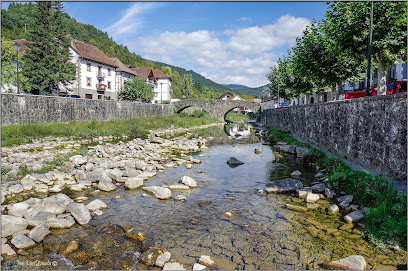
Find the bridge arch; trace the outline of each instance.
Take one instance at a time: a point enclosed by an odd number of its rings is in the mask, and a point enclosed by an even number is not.
[[[258,103],[246,101],[229,100],[207,99],[187,99],[172,103],[175,108],[175,112],[179,113],[189,107],[196,107],[200,108],[204,110],[212,117],[217,118],[224,121],[226,115],[232,110],[238,107],[242,107],[246,108],[250,110],[256,114],[260,109],[260,104]]]

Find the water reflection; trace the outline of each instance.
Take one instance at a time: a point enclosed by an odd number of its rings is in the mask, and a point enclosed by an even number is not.
[[[249,123],[239,123],[241,124],[229,125],[225,125],[224,128],[225,133],[229,136],[233,136],[237,138],[246,138],[251,136],[251,128],[253,128],[253,125]]]

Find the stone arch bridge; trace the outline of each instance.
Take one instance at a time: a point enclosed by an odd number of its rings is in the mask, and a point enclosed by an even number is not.
[[[236,100],[230,100],[208,99],[186,99],[173,103],[174,108],[175,108],[177,113],[181,112],[187,108],[192,107],[196,107],[200,108],[204,110],[212,117],[217,118],[221,120],[225,120],[226,115],[232,110],[239,107],[244,107],[250,110],[255,114],[260,110],[261,106],[259,103],[252,102],[248,101]]]

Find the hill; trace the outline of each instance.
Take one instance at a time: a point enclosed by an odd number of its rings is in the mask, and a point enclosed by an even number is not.
[[[228,88],[209,79],[208,79],[192,70],[186,70],[186,69],[175,66],[160,62],[154,61],[154,63],[162,67],[167,66],[171,68],[173,72],[176,71],[180,74],[181,78],[182,77],[187,74],[191,74],[194,83],[199,83],[204,86],[207,86],[208,88],[216,90],[220,92],[224,92],[229,90]]]
[[[249,87],[243,85],[235,84],[224,84],[222,85],[228,88],[233,90],[238,89],[249,89]]]
[[[266,98],[269,94],[268,95],[269,90],[269,86],[268,85],[264,85],[266,86],[263,86],[255,88],[249,88],[233,89],[233,91],[235,94],[242,95],[247,95],[252,96],[256,98],[261,98],[263,94]]]
[[[227,88],[212,81],[196,73],[192,70],[188,71],[182,68],[159,62],[155,62],[144,58],[134,52],[130,52],[127,46],[117,44],[112,38],[108,36],[107,32],[103,32],[92,25],[79,23],[75,19],[70,17],[66,12],[63,15],[65,30],[71,37],[97,47],[109,57],[118,57],[123,63],[132,65],[134,67],[150,67],[154,69],[162,70],[162,67],[168,66],[174,71],[178,71],[182,78],[180,79],[185,81],[179,83],[179,89],[185,89],[180,85],[192,85],[186,81],[191,77],[193,85],[189,93],[195,97],[201,97],[204,92],[209,97],[215,97],[220,96],[220,93],[227,91]],[[34,3],[29,2],[24,4],[18,3],[11,3],[7,10],[1,9],[1,34],[2,38],[10,40],[19,39],[26,39],[25,26],[28,33],[34,25],[33,16],[36,6]],[[182,90],[175,93],[180,96]]]

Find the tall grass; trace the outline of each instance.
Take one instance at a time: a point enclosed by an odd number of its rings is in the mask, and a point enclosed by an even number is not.
[[[135,136],[142,136],[147,134],[149,130],[174,127],[186,127],[199,125],[203,125],[211,123],[220,122],[219,120],[213,119],[206,115],[198,116],[183,114],[174,114],[170,116],[155,117],[138,119],[116,120],[105,121],[95,120],[88,122],[76,122],[49,124],[32,124],[12,125],[1,128],[1,147],[30,143],[34,140],[50,136],[55,137],[64,137],[89,138],[97,136],[109,136],[107,135],[118,136],[126,135]]]
[[[248,120],[249,118],[249,116],[244,114],[233,112],[231,110],[231,112],[227,114],[226,119],[231,120],[229,121],[237,122],[245,120]]]

